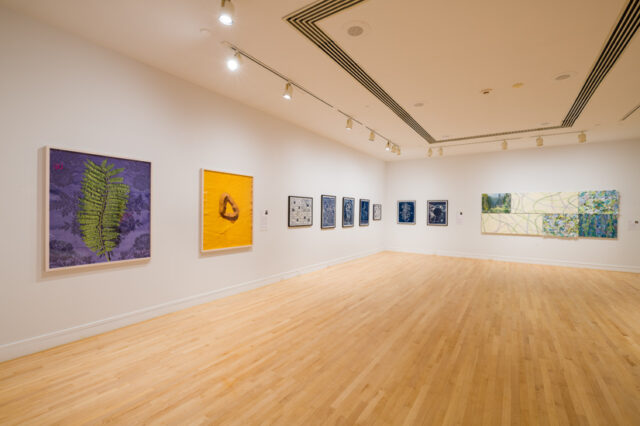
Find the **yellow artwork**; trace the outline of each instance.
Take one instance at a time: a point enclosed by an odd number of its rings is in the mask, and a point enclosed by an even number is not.
[[[252,204],[253,188],[253,177],[228,173],[206,170],[202,170],[202,251],[209,251],[241,247],[247,247],[252,245],[253,208]]]

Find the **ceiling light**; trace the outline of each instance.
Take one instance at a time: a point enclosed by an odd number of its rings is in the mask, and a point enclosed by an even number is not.
[[[353,126],[353,120],[350,118],[348,118],[346,124],[346,129],[348,130],[352,130]]]
[[[240,54],[239,52],[234,50],[234,55],[227,60],[227,65],[228,69],[232,71],[235,71],[239,68],[240,64]]]
[[[524,83],[520,82],[518,82],[514,84],[511,86],[514,88],[520,88],[524,86]]]
[[[581,143],[585,143],[587,140],[586,134],[583,132],[581,132],[578,136],[578,142]]]
[[[291,83],[289,82],[287,82],[285,86],[285,89],[283,94],[283,98],[289,100],[293,99],[292,98],[293,87]]]
[[[385,149],[386,151],[390,151],[391,149],[391,143],[388,141],[385,147]]]
[[[234,7],[230,0],[221,0],[221,6],[220,11],[218,16],[218,20],[224,25],[229,26],[234,23]]]
[[[375,134],[373,130],[371,130],[370,133],[369,137],[369,141],[372,141],[372,143],[375,139]]]
[[[397,147],[396,153],[399,157],[401,154],[401,149],[398,145]]]
[[[542,147],[544,143],[543,140],[543,138],[539,136],[536,140],[536,146],[538,147]]]
[[[438,151],[439,155],[439,156],[443,156],[443,149],[441,146]]]
[[[571,73],[564,73],[557,75],[555,78],[555,80],[560,81],[566,80],[570,78],[571,77]]]
[[[433,153],[432,148],[429,148],[427,152],[427,156],[430,157],[432,157]]]
[[[424,105],[424,103],[422,102],[418,102],[414,104],[414,107],[423,107]]]
[[[347,29],[347,33],[351,36],[356,37],[361,35],[364,33],[364,29],[362,26],[358,25],[352,25]]]
[[[502,150],[507,150],[508,148],[508,142],[505,140],[504,140],[501,145]]]
[[[493,89],[489,88],[485,89],[482,89],[480,92],[481,94],[486,95],[490,94]]]

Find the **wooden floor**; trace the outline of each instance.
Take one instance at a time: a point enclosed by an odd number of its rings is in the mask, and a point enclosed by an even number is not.
[[[622,273],[395,253],[382,253],[25,357],[0,364],[0,424],[141,424],[268,424],[291,425],[336,424],[403,424],[640,425],[640,274]]]

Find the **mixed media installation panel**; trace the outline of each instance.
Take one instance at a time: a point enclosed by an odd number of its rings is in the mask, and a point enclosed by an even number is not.
[[[336,197],[331,195],[321,195],[321,228],[323,229],[336,228]]]
[[[428,200],[427,203],[427,225],[438,226],[448,226],[448,200]]]
[[[416,224],[416,201],[410,201],[404,200],[402,201],[398,201],[397,206],[397,218],[398,224]]]
[[[151,166],[150,162],[51,148],[47,148],[47,202],[45,207],[48,226],[45,232],[45,270],[51,270],[150,258],[151,252],[150,238],[151,204]]]
[[[355,218],[355,198],[347,197],[343,197],[342,218],[342,227],[353,227]]]
[[[570,238],[584,237],[617,239],[617,230],[619,210],[619,192],[614,190],[604,191],[512,193],[482,194],[482,233],[529,235]]]
[[[359,220],[359,226],[368,226],[369,224],[370,202],[370,200],[366,199],[360,199]]]
[[[205,252],[233,248],[248,247],[252,246],[253,218],[253,177],[229,173],[207,170],[201,170],[202,177],[202,228],[201,232],[202,240],[201,251]]]
[[[288,227],[299,227],[312,226],[313,222],[313,197],[289,196],[288,199]]]
[[[382,208],[381,204],[373,204],[372,207],[372,218],[374,221],[378,221],[381,220],[382,212]]]

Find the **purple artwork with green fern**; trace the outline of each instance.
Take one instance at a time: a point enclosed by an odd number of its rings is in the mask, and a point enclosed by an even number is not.
[[[147,162],[55,149],[49,149],[49,190],[48,268],[52,269],[146,258],[150,258],[150,186],[151,164]]]

